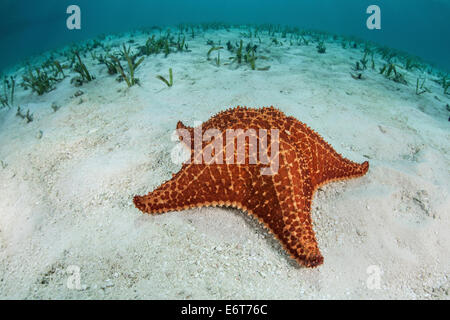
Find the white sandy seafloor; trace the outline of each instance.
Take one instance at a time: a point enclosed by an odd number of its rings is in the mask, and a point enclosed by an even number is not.
[[[34,113],[34,121],[28,124],[16,115],[16,108],[0,110],[0,219],[0,297],[26,299],[118,298],[187,299],[448,299],[450,275],[450,130],[446,105],[450,100],[430,75],[426,85],[432,92],[415,95],[415,83],[420,71],[405,71],[408,87],[387,79],[376,71],[364,71],[365,80],[354,80],[350,75],[355,62],[362,57],[361,49],[342,49],[340,42],[326,42],[327,52],[319,55],[314,43],[307,46],[274,46],[265,35],[259,52],[270,60],[257,60],[257,67],[271,65],[270,71],[252,71],[249,66],[217,66],[206,58],[206,39],[240,40],[239,30],[221,30],[186,38],[192,52],[147,56],[136,73],[142,85],[129,88],[107,74],[106,67],[93,62],[89,55],[83,59],[97,79],[77,89],[70,82],[73,72],[52,91],[41,96],[17,87],[16,104]],[[179,170],[180,165],[172,163],[170,154],[177,142],[170,140],[178,119],[189,125],[206,120],[219,111],[237,105],[252,107],[274,106],[312,127],[339,152],[353,161],[370,161],[370,170],[364,177],[328,185],[318,190],[313,203],[312,217],[324,264],[314,269],[299,267],[257,221],[238,210],[223,208],[204,208],[153,216],[142,214],[132,203],[133,196],[147,194]],[[154,76],[161,74],[167,77],[169,68],[173,68],[174,84],[170,89]],[[121,45],[129,36],[106,38],[110,44]],[[134,46],[144,43],[147,36],[137,33]],[[225,62],[231,54],[224,48],[220,57]],[[53,102],[62,107],[56,113],[50,108]],[[85,94],[74,98],[74,93],[81,89]],[[377,70],[382,64],[380,57],[376,55]],[[79,274],[80,288],[73,287]],[[19,66],[19,76],[26,69]]]

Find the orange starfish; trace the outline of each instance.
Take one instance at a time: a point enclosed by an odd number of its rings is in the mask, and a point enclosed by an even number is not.
[[[323,263],[323,258],[319,250],[312,226],[311,212],[311,204],[315,190],[320,186],[328,182],[348,179],[364,175],[368,170],[369,165],[367,161],[361,164],[356,163],[344,158],[339,154],[315,132],[304,124],[272,107],[259,109],[237,107],[220,113],[213,117],[196,129],[186,127],[178,121],[177,131],[187,146],[191,148],[190,163],[184,163],[181,169],[173,178],[145,196],[134,196],[134,203],[141,211],[152,214],[183,210],[194,207],[215,206],[229,206],[239,208],[259,219],[282,244],[292,257],[302,265],[309,267],[315,267]],[[265,175],[262,171],[268,163],[259,159],[251,164],[255,151],[250,144],[253,134],[261,129],[270,130],[266,140],[260,136],[255,137],[260,143],[274,138],[277,131],[279,153],[272,143],[266,151],[272,153],[270,165],[277,170]],[[180,134],[182,129],[195,136],[195,132],[201,132],[203,138],[213,128],[216,134],[200,141],[200,148],[196,148],[195,137],[193,142]],[[244,163],[238,161],[235,143],[244,136],[246,154]],[[225,140],[228,129],[242,129],[246,131],[233,137],[231,142]],[[226,160],[235,160],[233,164],[216,162],[220,157],[226,155]],[[219,150],[210,147],[218,141]],[[210,156],[208,161],[197,161],[206,158],[206,154]],[[278,160],[278,168],[272,164]],[[226,151],[234,150],[231,154]]]

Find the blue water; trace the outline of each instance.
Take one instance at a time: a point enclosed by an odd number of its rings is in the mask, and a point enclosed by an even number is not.
[[[130,30],[136,27],[159,25],[173,25],[186,22],[210,22],[217,21],[233,23],[268,23],[297,26],[307,29],[318,29],[344,35],[350,35],[369,40],[419,56],[426,61],[446,70],[450,70],[450,0],[386,0],[382,1],[350,0],[298,0],[270,1],[266,0],[248,1],[228,0],[224,1],[184,0],[159,1],[143,0],[46,0],[42,1],[30,0],[2,0],[0,4],[0,40],[2,44],[0,55],[0,69],[18,62],[29,56],[70,43],[90,38],[102,33],[110,33]],[[66,26],[66,8],[72,4],[76,4],[81,8],[82,20],[82,29],[69,31]],[[366,8],[374,3],[381,8],[381,30],[368,30],[366,26]]]

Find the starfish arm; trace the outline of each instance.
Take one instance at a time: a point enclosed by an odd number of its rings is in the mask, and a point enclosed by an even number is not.
[[[278,174],[273,177],[273,181],[277,196],[281,214],[282,227],[281,234],[279,230],[278,237],[292,257],[301,264],[308,267],[315,267],[323,263],[323,258],[318,247],[313,228],[311,216],[311,206],[313,191],[311,176],[308,172],[306,165],[300,158],[291,159],[295,151],[291,149],[292,150],[280,153],[280,160],[285,163],[289,163],[289,166],[285,165],[280,166]]]
[[[366,161],[360,164],[347,159],[337,152],[320,135],[310,128],[296,119],[289,116],[286,125],[287,129],[292,133],[291,143],[295,145],[298,153],[302,155],[307,163],[309,172],[311,172],[311,182],[316,188],[326,183],[334,181],[345,180],[365,175],[369,167],[369,163]]]
[[[311,158],[310,167],[313,174],[312,181],[316,188],[329,182],[349,179],[365,175],[368,171],[369,165],[367,161],[360,164],[349,160],[345,158],[338,153],[327,144],[321,144],[317,143],[311,143]]]
[[[144,196],[135,196],[133,201],[137,208],[146,213],[163,213],[171,211],[179,211],[195,207],[199,207],[221,205],[231,205],[232,193],[232,183],[225,179],[216,177],[223,177],[227,169],[225,165],[216,165],[188,164],[183,167],[172,179],[164,183],[155,190]]]
[[[178,122],[176,128],[179,138],[186,146],[186,147],[192,151],[192,137],[194,137],[194,128],[184,125],[183,122],[179,121]],[[186,130],[188,134],[189,138],[188,141],[185,141],[183,135],[181,134],[181,130]]]
[[[267,205],[261,205],[256,207],[252,206],[245,206],[240,208],[252,214],[260,220],[281,243],[290,256],[300,264],[307,267],[317,267],[323,263],[323,258],[317,244],[310,214],[310,208],[296,209],[297,205],[288,199],[277,205],[277,199],[272,199],[268,198],[263,202]]]
[[[284,225],[283,230],[283,234],[280,240],[293,259],[294,259],[302,265],[309,267],[317,267],[323,263],[323,257],[319,249],[313,228],[312,221],[309,210],[301,210],[299,211],[284,211],[285,215],[283,218]]]

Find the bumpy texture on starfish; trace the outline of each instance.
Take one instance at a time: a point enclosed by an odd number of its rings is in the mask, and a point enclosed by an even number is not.
[[[367,161],[361,164],[356,163],[344,158],[339,154],[314,131],[301,122],[272,107],[259,109],[237,107],[217,114],[201,126],[202,133],[209,129],[218,129],[223,137],[223,151],[225,155],[226,144],[225,131],[231,129],[255,130],[264,129],[268,130],[268,141],[270,141],[270,129],[279,129],[279,169],[274,175],[262,175],[260,169],[267,166],[258,161],[256,164],[249,164],[248,143],[246,145],[246,160],[244,164],[189,163],[185,163],[173,178],[145,196],[134,196],[134,203],[141,211],[152,214],[183,210],[194,207],[215,206],[229,206],[241,209],[259,219],[280,242],[295,260],[302,265],[309,267],[315,267],[323,263],[323,258],[319,250],[313,229],[310,211],[314,192],[320,186],[328,182],[347,179],[364,175],[368,170],[369,165]],[[178,121],[177,129],[187,129],[193,135],[195,129],[186,127]],[[194,156],[194,143],[185,141],[187,146],[191,148],[191,161]],[[207,141],[202,143],[202,152],[206,152]]]

